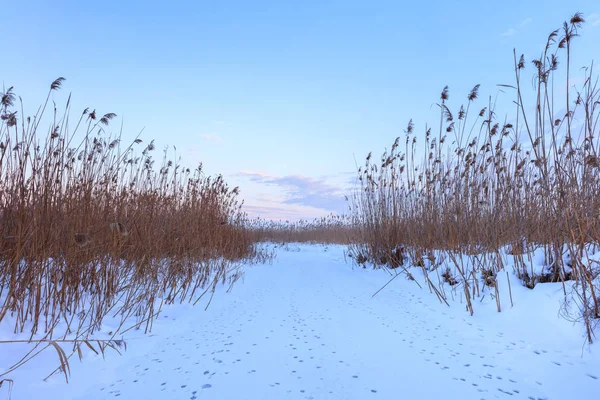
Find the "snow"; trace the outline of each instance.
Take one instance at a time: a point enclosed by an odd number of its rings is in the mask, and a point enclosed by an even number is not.
[[[400,275],[377,295],[373,296],[391,277],[386,271],[357,268],[345,262],[343,246],[291,245],[276,248],[277,256],[272,264],[247,266],[244,278],[228,293],[221,287],[207,310],[204,304],[166,306],[150,334],[132,330],[126,333],[127,350],[121,356],[108,350],[104,359],[84,347],[83,362],[73,357],[69,385],[61,374],[42,380],[59,363],[56,353],[49,349],[10,376],[14,381],[12,398],[17,400],[34,398],[55,399],[380,399],[545,399],[593,398],[600,390],[600,361],[598,345],[586,345],[582,322],[571,323],[559,314],[563,293],[562,284],[540,284],[532,291],[511,278],[514,307],[502,296],[502,313],[497,313],[495,301],[483,300],[475,306],[475,314],[471,317],[458,296],[449,299],[450,307],[440,303],[436,296]],[[26,344],[1,344],[0,372],[28,348]],[[11,337],[12,327],[0,325],[0,337]],[[499,273],[499,288],[505,292],[508,278]],[[8,384],[0,388],[0,399],[8,396]]]

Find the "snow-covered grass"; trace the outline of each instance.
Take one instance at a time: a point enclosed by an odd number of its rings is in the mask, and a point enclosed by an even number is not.
[[[391,277],[386,271],[358,268],[347,262],[344,247],[289,244],[278,247],[274,263],[248,266],[243,277],[228,294],[225,286],[219,287],[210,306],[205,310],[207,299],[195,306],[184,304],[166,306],[149,335],[136,330],[125,333],[127,349],[122,356],[108,352],[105,359],[84,348],[82,363],[72,363],[70,384],[57,375],[43,382],[49,367],[57,363],[56,353],[47,351],[14,373],[13,399],[109,399],[113,398],[178,399],[222,398],[227,399],[395,399],[399,398],[448,399],[540,398],[555,399],[592,398],[600,389],[600,360],[597,344],[587,345],[582,323],[570,323],[558,313],[564,296],[561,283],[545,283],[532,290],[521,286],[511,273],[514,307],[504,297],[502,313],[495,312],[496,303],[487,297],[478,305],[473,317],[466,313],[459,297],[448,296],[449,307],[428,292],[421,269],[415,269],[414,282],[401,275],[380,291]],[[26,344],[3,345],[0,367],[4,368],[13,356],[22,352]],[[6,385],[0,391],[3,396],[7,395]],[[500,286],[506,284],[499,276]]]

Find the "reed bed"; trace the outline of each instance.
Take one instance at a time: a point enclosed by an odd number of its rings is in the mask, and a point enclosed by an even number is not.
[[[70,118],[70,96],[61,112],[51,100],[52,94],[61,88],[64,78],[52,82],[47,98],[35,115],[25,118],[13,88],[6,89],[0,95],[0,326],[11,325],[16,335],[38,345],[18,363],[0,374],[0,381],[18,367],[31,359],[42,348],[53,346],[59,353],[62,372],[68,373],[68,354],[57,344],[73,344],[71,357],[84,343],[98,353],[109,347],[117,349],[123,346],[117,335],[129,328],[149,330],[164,303],[196,301],[203,295],[213,293],[218,284],[233,284],[241,275],[240,262],[261,260],[237,198],[238,188],[230,188],[222,178],[206,176],[201,165],[195,169],[184,168],[179,159],[170,160],[168,150],[157,160],[151,156],[156,148],[153,142],[144,144],[139,137],[129,144],[122,143],[120,136],[108,133],[110,122],[117,116],[113,113],[101,114],[87,108],[74,122]],[[121,324],[106,341],[90,342],[107,317],[117,318]]]
[[[331,214],[325,217],[317,218],[310,220],[300,220],[295,222],[287,221],[274,221],[257,218],[251,221],[250,224],[255,242],[292,243],[339,244],[347,245],[354,242],[358,238],[355,229],[350,223],[349,219],[343,215]]]
[[[439,101],[439,122],[418,133],[411,119],[405,131],[379,159],[368,156],[358,171],[360,188],[351,199],[351,223],[359,233],[359,240],[351,246],[350,254],[357,263],[402,270],[411,276],[413,266],[421,269],[429,289],[444,302],[449,294],[460,294],[469,312],[473,313],[473,299],[480,296],[484,287],[491,287],[495,297],[500,296],[496,277],[511,269],[529,289],[543,282],[562,282],[565,297],[577,303],[580,320],[584,320],[589,342],[594,338],[594,328],[600,320],[599,286],[600,266],[596,254],[600,245],[600,144],[598,140],[600,113],[600,89],[594,63],[576,71],[584,77],[576,86],[573,81],[571,59],[576,39],[585,21],[579,12],[547,36],[544,51],[531,61],[514,52],[514,84],[498,86],[514,103],[507,102],[503,111],[513,110],[501,116],[496,98],[479,99],[480,85],[473,86],[462,105],[452,105],[448,87],[443,88]],[[539,269],[533,261],[533,256],[541,252],[543,260]],[[558,98],[559,93],[566,78],[565,97]]]

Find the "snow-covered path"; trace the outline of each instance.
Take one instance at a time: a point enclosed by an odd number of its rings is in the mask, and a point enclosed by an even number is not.
[[[279,250],[274,264],[248,267],[245,276],[229,294],[218,293],[206,312],[203,307],[178,306],[167,309],[150,336],[135,333],[127,337],[128,351],[122,356],[108,352],[106,362],[89,353],[82,363],[73,362],[71,383],[67,385],[58,376],[46,384],[20,374],[13,391],[13,399],[39,398],[112,399],[420,399],[540,399],[594,398],[600,391],[600,359],[597,345],[584,349],[580,329],[558,317],[555,303],[546,314],[518,309],[518,305],[499,314],[489,309],[470,318],[458,302],[450,307],[440,305],[434,295],[403,278],[398,278],[377,296],[371,297],[389,278],[386,272],[356,269],[345,263],[341,247],[291,246],[289,251]],[[524,302],[531,291],[514,290],[515,302]],[[552,296],[538,293],[548,302],[554,301]]]

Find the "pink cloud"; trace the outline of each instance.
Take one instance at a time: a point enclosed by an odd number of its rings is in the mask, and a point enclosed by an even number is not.
[[[278,187],[284,192],[284,199],[279,202],[280,207],[290,206],[309,207],[326,211],[331,212],[343,213],[346,209],[345,196],[347,189],[337,185],[327,182],[326,178],[321,178],[317,179],[300,175],[274,176],[261,172],[241,171],[237,175],[256,183]]]

